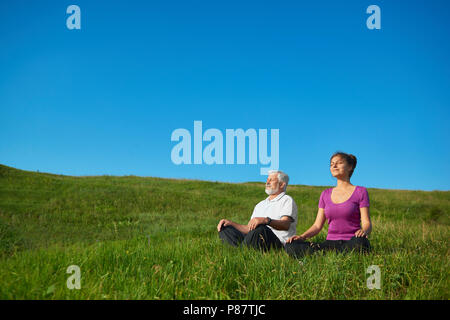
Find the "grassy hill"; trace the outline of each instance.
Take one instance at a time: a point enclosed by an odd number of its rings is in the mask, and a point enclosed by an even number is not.
[[[283,251],[263,253],[245,249],[237,249],[222,245],[217,235],[216,226],[221,217],[243,223],[247,222],[256,203],[265,198],[264,183],[233,184],[187,180],[176,180],[130,176],[118,177],[110,176],[74,177],[24,171],[0,165],[0,299],[450,299],[449,279],[450,192],[435,191],[431,192],[369,189],[373,230],[370,240],[374,250],[370,255],[329,253],[306,256],[300,262],[289,257]],[[288,192],[296,201],[299,211],[298,233],[303,232],[314,222],[320,193],[326,187],[288,186]],[[366,285],[367,278],[366,269],[371,265],[379,265],[381,272],[381,290],[369,290]],[[66,271],[69,265],[79,265],[81,272],[81,290],[69,290],[65,284],[69,275]],[[325,227],[312,241],[323,241],[327,235]]]

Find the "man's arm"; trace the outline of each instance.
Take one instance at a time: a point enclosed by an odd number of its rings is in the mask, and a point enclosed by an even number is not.
[[[272,220],[270,224],[271,227],[277,230],[289,230],[291,223],[295,222],[295,219],[297,219],[297,207],[295,201],[290,196],[286,196],[283,203],[280,214],[281,218],[278,220]]]
[[[239,231],[244,234],[248,234],[248,233],[250,230],[248,226],[249,225],[244,225],[233,222],[232,223],[231,225]]]
[[[293,218],[289,216],[284,216],[279,220],[272,220],[269,225],[275,229],[278,230],[288,230],[290,226],[290,225],[293,221]]]
[[[268,224],[269,220],[267,217],[263,218],[264,217],[257,217],[250,220],[247,226],[248,226],[249,231],[255,229],[259,225],[263,224],[263,225],[269,225],[275,229],[278,230],[288,230],[290,226],[290,225],[293,221],[292,217],[288,216],[284,216],[279,220],[275,220],[271,219],[270,224]]]
[[[248,226],[249,225],[242,225],[226,219],[221,219],[217,227],[218,231],[220,232],[222,228],[222,227],[231,226],[232,226],[242,233],[245,234],[247,234],[250,230]]]

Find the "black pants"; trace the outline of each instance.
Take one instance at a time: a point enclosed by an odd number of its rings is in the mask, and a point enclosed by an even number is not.
[[[286,243],[285,248],[286,252],[292,257],[297,258],[301,258],[306,254],[310,254],[318,251],[333,250],[340,252],[349,252],[353,250],[365,253],[370,251],[370,244],[369,240],[365,237],[357,237],[353,236],[350,240],[326,240],[320,243],[315,243],[301,240],[297,240],[290,243]]]
[[[283,248],[283,244],[281,242],[271,229],[264,225],[259,225],[259,226],[245,235],[235,228],[231,226],[222,227],[221,231],[219,232],[219,236],[222,241],[229,244],[233,246],[245,245],[249,247],[266,251],[272,248],[277,248],[275,249]]]

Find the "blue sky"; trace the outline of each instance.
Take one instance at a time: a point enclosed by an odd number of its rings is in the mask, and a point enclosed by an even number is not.
[[[226,129],[279,129],[280,168],[288,173],[293,184],[332,186],[335,182],[329,171],[329,158],[334,151],[340,150],[357,155],[358,164],[352,179],[353,184],[376,188],[436,190],[450,190],[449,113],[450,103],[450,28],[448,24],[449,1],[117,1],[55,1],[1,1],[0,9],[0,163],[21,169],[71,175],[132,175],[237,182],[266,180],[260,173],[261,165],[175,165],[171,159],[171,150],[177,144],[169,139],[176,128],[186,128],[193,134],[194,120],[201,120],[204,129],[217,128],[224,134]],[[81,9],[81,30],[68,30],[66,7],[76,3]],[[381,9],[381,30],[368,30],[366,7],[376,3]]]

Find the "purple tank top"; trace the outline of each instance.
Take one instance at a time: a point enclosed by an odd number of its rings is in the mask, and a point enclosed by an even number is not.
[[[319,201],[319,208],[323,208],[329,225],[328,231],[327,240],[350,240],[354,235],[356,231],[360,229],[360,221],[361,217],[360,212],[360,208],[365,207],[369,207],[369,197],[366,187],[356,186],[355,190],[348,200],[342,203],[336,204],[332,202],[331,198],[332,188],[327,189],[322,192]]]

